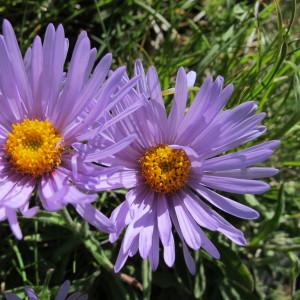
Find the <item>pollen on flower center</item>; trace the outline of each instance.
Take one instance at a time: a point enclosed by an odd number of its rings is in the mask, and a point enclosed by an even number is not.
[[[35,119],[24,119],[22,122],[13,124],[11,132],[8,135],[4,148],[7,155],[11,163],[17,172],[37,177],[50,172],[61,163],[61,155],[64,148],[60,143],[63,140],[51,123],[50,121],[46,120],[42,121]]]
[[[139,161],[141,169],[142,175],[147,183],[153,191],[157,192],[168,193],[176,191],[182,188],[186,183],[188,179],[189,174],[191,165],[188,157],[184,150],[178,149],[174,149],[164,144],[149,148],[144,154]]]

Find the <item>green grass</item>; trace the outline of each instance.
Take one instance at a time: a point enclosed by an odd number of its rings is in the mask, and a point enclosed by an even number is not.
[[[151,274],[148,267],[138,256],[130,260],[120,274],[113,274],[112,269],[120,244],[110,245],[107,241],[107,236],[86,226],[69,207],[69,212],[53,213],[42,212],[33,220],[22,219],[21,223],[25,237],[23,241],[15,241],[5,221],[0,224],[0,290],[12,290],[24,298],[23,285],[34,286],[40,294],[40,299],[45,300],[55,293],[59,285],[66,279],[72,280],[72,290],[81,290],[89,293],[91,299],[229,299],[253,300],[262,299],[300,299],[300,282],[297,278],[300,270],[300,236],[300,183],[299,179],[300,163],[300,35],[299,8],[292,0],[280,1],[241,1],[223,0],[189,1],[143,1],[139,0],[119,1],[74,1],[42,1],[0,0],[0,14],[13,23],[23,52],[31,43],[36,34],[42,35],[49,21],[55,24],[63,23],[72,47],[80,30],[86,30],[98,52],[99,57],[108,52],[113,52],[115,67],[125,63],[131,71],[134,59],[141,57],[147,67],[154,63],[159,72],[163,88],[167,89],[173,86],[177,68],[181,66],[197,72],[197,87],[208,74],[223,75],[227,83],[232,82],[235,86],[234,94],[229,103],[229,107],[248,100],[257,100],[261,111],[267,112],[266,124],[269,130],[261,139],[281,139],[282,144],[268,164],[281,169],[280,174],[270,180],[272,187],[268,193],[258,196],[233,197],[256,208],[261,214],[260,219],[250,222],[226,217],[245,232],[249,242],[246,248],[237,247],[219,234],[209,232],[209,236],[220,250],[222,257],[220,261],[213,260],[202,251],[195,253],[198,271],[196,276],[191,276],[185,267],[180,249],[178,248],[175,269],[169,269],[162,263],[157,271]],[[124,198],[124,190],[99,195],[98,207],[108,214]]]

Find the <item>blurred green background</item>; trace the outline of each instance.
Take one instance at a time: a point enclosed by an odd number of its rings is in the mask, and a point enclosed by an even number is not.
[[[226,216],[226,218],[245,232],[249,245],[243,249],[235,246],[220,234],[207,233],[221,252],[221,261],[214,261],[202,251],[195,254],[198,269],[196,276],[190,276],[179,248],[174,269],[169,269],[161,262],[159,269],[152,274],[138,256],[130,260],[120,274],[114,274],[111,269],[116,257],[120,243],[109,245],[107,236],[87,227],[69,207],[72,222],[67,222],[66,212],[58,213],[41,213],[32,220],[21,219],[25,239],[16,242],[5,222],[0,223],[0,291],[14,291],[24,300],[23,285],[34,286],[41,300],[52,299],[59,285],[66,279],[72,280],[72,290],[81,290],[89,294],[89,299],[179,299],[250,299],[300,299],[300,282],[297,278],[300,270],[300,238],[299,234],[300,216],[299,170],[300,164],[300,34],[299,7],[293,0],[275,1],[235,1],[231,0],[181,1],[144,1],[140,0],[120,1],[98,1],[52,0],[38,1],[0,0],[1,19],[6,18],[13,23],[23,54],[36,34],[43,36],[47,23],[63,24],[72,49],[79,31],[86,30],[100,57],[105,53],[112,52],[114,59],[114,67],[125,64],[131,72],[135,58],[142,58],[146,67],[154,64],[158,68],[163,88],[167,89],[173,86],[177,68],[183,66],[188,70],[194,70],[198,73],[196,85],[200,86],[207,74],[224,76],[227,83],[234,82],[235,92],[228,106],[255,99],[259,104],[259,110],[268,112],[265,122],[269,130],[260,140],[281,139],[282,144],[268,164],[281,169],[280,174],[270,180],[272,188],[268,193],[258,196],[231,196],[257,209],[261,214],[260,219],[249,222]],[[107,214],[123,199],[125,190],[99,194],[98,207]]]

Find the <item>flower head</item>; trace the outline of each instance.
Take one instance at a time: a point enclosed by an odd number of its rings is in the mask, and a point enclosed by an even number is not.
[[[135,66],[135,73],[141,76],[138,85],[127,98],[128,104],[140,96],[146,104],[137,112],[110,128],[111,137],[119,138],[133,133],[138,137],[123,151],[119,152],[111,159],[106,159],[106,164],[110,166],[106,177],[100,177],[98,184],[88,187],[96,190],[125,187],[129,189],[125,200],[112,213],[111,220],[115,223],[117,231],[109,236],[111,242],[116,241],[122,231],[126,230],[115,267],[116,272],[120,270],[128,258],[139,252],[143,259],[149,259],[153,269],[157,268],[159,261],[159,244],[162,244],[165,263],[171,267],[175,260],[174,228],[182,242],[184,258],[190,271],[195,273],[195,265],[187,247],[196,250],[201,248],[217,259],[221,255],[206,235],[205,230],[218,231],[238,245],[245,245],[246,241],[242,232],[224,219],[214,208],[243,219],[254,219],[259,216],[258,212],[219,193],[218,191],[241,194],[259,194],[269,190],[269,185],[259,179],[277,174],[277,169],[266,167],[251,167],[267,159],[278,145],[279,141],[269,141],[234,152],[226,153],[255,139],[265,133],[265,127],[260,125],[265,113],[256,114],[257,106],[256,102],[246,102],[231,109],[223,110],[233,91],[233,85],[223,86],[223,78],[218,76],[215,81],[211,78],[206,79],[189,109],[186,108],[189,92],[188,88],[195,80],[195,72],[186,74],[183,68],[179,69],[176,80],[175,93],[169,114],[166,111],[156,71],[152,66],[145,75],[142,64],[138,61]],[[118,107],[118,113],[123,107]]]
[[[74,293],[68,297],[68,292],[70,288],[70,283],[69,281],[65,281],[60,288],[54,300],[86,300],[88,299],[87,295],[84,295],[78,292]],[[36,294],[33,289],[29,287],[25,287],[25,289],[27,296],[29,300],[39,300],[38,296]],[[6,293],[6,300],[21,300],[19,297],[14,294],[10,293]]]
[[[59,210],[71,203],[81,216],[101,230],[110,231],[114,227],[108,219],[90,204],[97,199],[97,194],[86,193],[75,186],[77,180],[88,183],[101,173],[101,168],[93,164],[87,158],[82,156],[78,149],[80,143],[86,143],[95,135],[100,135],[108,127],[139,107],[141,102],[129,106],[121,113],[110,119],[108,125],[106,121],[111,109],[132,87],[137,79],[135,78],[127,83],[122,91],[117,92],[117,87],[120,83],[125,71],[124,66],[109,73],[112,58],[110,54],[105,55],[95,67],[96,50],[91,48],[87,34],[83,31],[78,38],[71,59],[68,70],[64,69],[69,44],[61,24],[56,28],[51,24],[47,27],[44,42],[37,35],[32,45],[27,51],[23,59],[11,24],[5,19],[3,25],[3,33],[0,37],[0,100],[1,104],[0,119],[0,221],[7,219],[13,232],[17,238],[21,238],[22,234],[17,219],[17,212],[21,212],[26,217],[32,217],[38,210],[38,206],[30,207],[30,197],[35,190],[44,209],[51,211]],[[118,142],[108,149],[102,146],[101,151],[108,156],[126,147],[134,137],[129,135],[126,140]]]

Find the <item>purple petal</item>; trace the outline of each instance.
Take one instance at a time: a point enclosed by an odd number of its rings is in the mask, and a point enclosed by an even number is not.
[[[172,267],[174,265],[175,259],[175,247],[174,238],[172,233],[170,233],[169,241],[167,245],[164,245],[163,250],[164,248],[164,260],[168,267]]]
[[[266,167],[249,167],[251,168],[241,169],[235,169],[222,171],[214,172],[214,175],[219,176],[231,177],[245,179],[255,179],[266,178],[274,176],[278,174],[279,170],[274,168]]]
[[[95,162],[113,155],[119,152],[127,147],[133,142],[136,137],[135,135],[129,135],[121,140],[109,146],[104,149],[100,149],[97,151],[93,151],[92,153],[88,153],[84,160],[86,162]]]
[[[137,236],[134,240],[129,249],[128,252],[129,257],[132,257],[138,252],[139,248],[139,237]],[[152,235],[151,238],[152,240]]]
[[[202,242],[202,246],[210,255],[216,259],[218,259],[220,258],[220,254],[218,250],[214,245],[207,237],[201,229],[200,228]]]
[[[35,216],[39,211],[39,207],[37,206],[36,206],[29,208],[29,203],[26,203],[25,206],[20,208],[20,211],[25,218],[31,218]]]
[[[11,177],[1,185],[1,198],[0,203],[6,206],[15,209],[13,208],[18,208],[26,204],[31,196],[35,186],[35,180],[26,178],[15,178]]]
[[[152,246],[149,255],[149,259],[152,270],[154,271],[157,269],[159,262],[159,236],[157,231],[157,227],[155,225],[154,232],[152,239]]]
[[[153,214],[151,211],[147,216],[143,222],[143,228],[140,232],[139,237],[139,248],[140,256],[144,259],[146,259],[150,251],[152,244],[152,239],[154,228],[154,219]]]
[[[11,100],[9,101],[4,101],[8,104],[6,108],[10,111],[13,118],[13,122],[20,120],[25,112],[24,109],[25,105],[23,101],[20,97],[20,95],[15,84],[15,80],[12,68],[10,61],[8,52],[3,36],[0,36],[0,65],[1,69],[6,70],[0,74],[0,80],[1,94],[5,94],[4,95]]]
[[[215,212],[212,213],[213,217],[218,221],[219,225],[218,231],[222,233],[235,243],[241,246],[245,246],[247,243],[245,238],[243,232],[233,226],[222,217],[218,214]]]
[[[9,223],[11,229],[16,238],[20,240],[23,236],[17,219],[16,211],[12,209],[8,208],[6,210],[7,219]]]
[[[39,300],[36,294],[33,289],[29,287],[25,287],[25,290],[27,295],[29,299],[30,300]]]
[[[127,222],[128,220],[127,216],[129,216],[129,209],[128,205],[126,201],[124,201],[118,206],[114,209],[112,213],[110,218],[112,222],[115,226],[116,232],[110,234],[109,236],[109,240],[111,243],[115,242],[118,238],[122,231],[128,223]]]
[[[213,231],[217,230],[218,226],[218,224],[215,219],[213,219],[209,213],[208,211],[207,213],[206,207],[202,205],[202,203],[196,200],[197,196],[187,192],[183,193],[181,193],[181,197],[186,208],[191,215],[194,219],[200,226],[204,227]]]
[[[116,273],[120,271],[122,269],[128,258],[128,251],[124,251],[124,247],[123,246],[124,240],[119,251],[119,253],[117,259],[115,263],[114,270]]]
[[[203,170],[210,172],[222,171],[226,170],[237,169],[245,168],[251,165],[262,162],[269,158],[272,155],[273,151],[267,149],[263,149],[265,150],[255,151],[248,154],[249,155],[243,154],[239,154],[239,152],[214,158],[204,161],[203,166]]]
[[[133,187],[137,185],[138,179],[138,171],[134,170],[119,170],[121,169],[116,170],[108,168],[107,169],[103,169],[102,175],[97,178],[94,179],[98,182],[94,183],[91,182],[84,187],[88,189],[88,190],[99,191],[100,191],[119,188],[126,188],[128,189]]]
[[[13,59],[9,60],[14,71],[14,77],[18,85],[18,90],[25,101],[26,101],[27,107],[30,107],[32,100],[32,96],[26,72],[25,73],[25,68],[21,53],[12,27],[8,20],[3,20],[3,34],[5,39],[6,45],[8,52]]]
[[[66,300],[88,300],[88,295],[83,295],[82,293],[78,292],[75,293],[69,296]]]
[[[187,83],[188,87],[193,87],[195,83],[197,74],[195,71],[191,71],[187,73]]]
[[[234,242],[239,245],[245,245],[246,241],[242,232],[233,226],[222,217],[210,207],[206,204],[199,198],[195,198],[197,199],[199,203],[215,221],[217,224],[217,230],[225,235]],[[177,221],[177,220],[172,217],[172,219],[175,226]],[[179,231],[178,226],[180,225],[177,225],[176,230]]]
[[[77,96],[82,88],[86,74],[86,69],[87,69],[90,57],[90,40],[86,37],[81,39],[79,37],[77,43],[73,52],[63,91],[60,100],[59,107],[59,111],[55,110],[55,115],[51,118],[56,125],[58,130],[64,129],[64,120],[66,113],[72,106]]]
[[[201,182],[211,188],[232,193],[243,194],[260,194],[266,192],[270,187],[267,183],[260,181],[235,178],[220,177],[216,176],[207,175],[203,175],[201,179]]]
[[[170,126],[170,132],[174,132],[177,128],[183,118],[186,106],[186,104],[188,96],[188,90],[186,74],[183,68],[181,67],[178,71],[176,80],[175,91],[174,99],[172,102],[171,110],[168,118],[168,122]]]
[[[114,232],[115,230],[114,224],[102,213],[91,205],[89,204],[78,204],[74,206],[79,215],[90,224],[97,228],[98,230],[106,232]]]
[[[6,216],[7,212],[6,214],[6,208],[4,207],[0,207],[0,221],[3,221],[7,219],[7,214]]]
[[[5,293],[5,296],[6,300],[22,300],[14,294],[10,293]]]
[[[64,197],[63,203],[68,204],[68,203],[76,205],[77,204],[82,204],[94,202],[98,197],[98,196],[96,193],[92,194],[90,194],[86,192],[78,190],[76,187],[72,186],[70,186],[65,196]]]
[[[121,67],[116,70],[113,73],[105,83],[97,99],[101,99],[101,102],[98,101],[96,107],[94,107],[80,124],[75,127],[65,130],[64,133],[65,142],[70,143],[74,141],[76,137],[84,132],[99,119],[104,112],[104,109],[108,109],[107,105],[111,99],[111,97],[122,77],[125,71],[125,67]]]
[[[69,188],[67,176],[63,174],[57,170],[57,171],[52,174],[47,174],[43,176],[39,184],[38,189],[38,194],[44,208],[49,211],[54,211],[62,209],[66,205],[63,203],[63,199],[68,192]]]
[[[39,96],[40,81],[41,75],[43,71],[43,51],[42,44],[41,40],[39,36],[36,36],[33,43],[32,48],[31,62],[30,67],[30,71],[29,76],[34,100],[35,98],[36,100]],[[42,105],[41,101],[35,101],[35,105],[32,109],[32,117],[38,117],[43,114],[42,113]]]
[[[102,58],[96,67],[94,72],[90,79],[84,87],[77,99],[76,103],[75,103],[71,113],[66,117],[65,124],[69,124],[70,121],[74,120],[77,115],[82,112],[82,111],[87,104],[96,93],[98,91],[99,87],[103,85],[103,82],[108,73],[112,60],[112,55],[109,53]]]
[[[201,238],[199,232],[199,228],[198,226],[192,217],[186,209],[181,203],[182,199],[179,199],[178,196],[173,195],[172,200],[177,219],[183,236],[186,242],[191,248],[196,250],[200,248],[201,246]]]
[[[208,201],[220,209],[230,214],[240,218],[247,219],[255,219],[259,217],[259,213],[253,209],[230,199],[210,190],[199,184],[195,185],[191,187],[196,190],[196,191]]]
[[[187,266],[190,272],[193,274],[195,273],[195,264],[194,260],[191,255],[185,243],[182,231],[175,213],[174,208],[173,208],[171,209],[170,210],[170,215],[171,217],[177,232],[182,242],[183,248],[184,258]]]
[[[141,94],[147,98],[149,97],[149,92],[147,88],[147,83],[146,76],[141,60],[140,61],[139,59],[135,61],[134,68],[134,72],[135,76],[139,76],[140,78],[140,80],[139,80],[136,88],[139,94]]]
[[[55,300],[65,300],[68,294],[68,292],[70,288],[70,283],[69,281],[65,281],[60,288],[58,292],[56,298],[55,296]]]
[[[126,230],[126,232],[123,241],[123,247],[125,252],[129,252],[128,251],[132,244],[137,235],[138,236],[145,226],[145,224],[149,223],[149,215],[146,213],[149,211],[146,211],[130,223]]]
[[[156,205],[157,209],[157,222],[159,235],[163,245],[165,246],[169,245],[170,237],[171,237],[172,225],[168,209],[167,199],[163,194],[156,199],[157,201]]]
[[[38,98],[39,98],[38,104],[41,100],[43,104],[43,117],[45,117],[45,112],[51,115],[56,106],[59,94],[61,91],[61,85],[63,77],[64,65],[67,50],[67,46],[63,28],[60,24],[56,32],[54,27],[52,24],[48,24],[46,31],[43,46],[43,64],[42,69],[43,71],[41,75]]]
[[[196,267],[195,262],[188,249],[185,243],[183,242],[182,241],[183,247],[183,249],[184,259],[190,273],[193,275],[196,273]]]
[[[165,109],[164,101],[162,97],[161,87],[160,84],[159,80],[158,75],[155,68],[153,66],[151,67],[150,67],[147,73],[147,76],[148,90],[150,94],[150,99],[156,102],[161,108],[160,112],[161,111],[162,112],[161,116],[163,117],[163,120],[166,120],[166,116]]]

